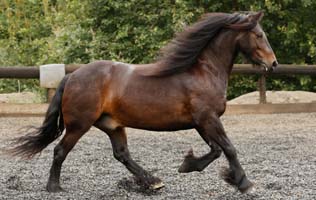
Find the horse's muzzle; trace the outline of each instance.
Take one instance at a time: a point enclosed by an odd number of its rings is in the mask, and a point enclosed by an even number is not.
[[[271,72],[275,70],[275,69],[278,65],[278,64],[277,60],[274,60],[271,65],[271,67],[268,67],[268,71]]]

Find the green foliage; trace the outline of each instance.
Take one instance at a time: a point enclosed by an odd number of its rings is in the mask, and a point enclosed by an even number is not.
[[[249,1],[243,0],[173,0],[159,1],[131,0],[127,1],[121,0],[69,0],[65,1],[59,0],[0,0],[0,66],[31,66],[52,63],[86,63],[96,60],[104,59],[135,63],[146,63],[153,62],[158,55],[159,49],[167,44],[174,36],[176,32],[180,32],[184,26],[194,23],[204,12],[228,12],[252,10],[263,10],[265,14],[262,24],[269,38],[271,45],[274,49],[280,63],[288,64],[297,63],[316,64],[316,31],[313,16],[316,5],[316,1],[306,0],[253,0]],[[296,77],[287,77],[268,79],[268,88],[284,90],[305,90],[316,91],[315,77]],[[256,90],[256,83],[257,77],[250,77],[232,76],[227,97],[231,98],[250,91]],[[17,81],[0,80],[0,92],[18,91]],[[20,82],[20,90],[38,90],[38,82],[30,80]]]
[[[229,85],[227,93],[227,97],[228,99],[232,99],[236,97],[249,92],[254,91],[257,89],[257,81],[259,77],[260,76],[248,76],[232,75],[230,78]]]

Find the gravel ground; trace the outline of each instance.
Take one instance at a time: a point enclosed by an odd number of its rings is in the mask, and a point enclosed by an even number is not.
[[[22,160],[4,155],[0,155],[0,199],[235,199],[316,199],[316,113],[309,114],[287,114],[224,116],[222,119],[227,132],[238,151],[239,158],[250,180],[255,181],[255,189],[249,194],[241,194],[232,187],[226,184],[219,176],[220,168],[228,165],[223,156],[208,167],[202,172],[196,172],[188,174],[178,174],[177,170],[183,159],[185,153],[191,146],[198,156],[208,152],[208,148],[195,131],[163,132],[151,132],[139,130],[128,129],[129,142],[131,154],[136,161],[164,181],[166,187],[156,192],[145,191],[134,184],[130,174],[125,167],[113,158],[111,149],[110,142],[105,134],[93,128],[84,136],[68,156],[63,166],[61,184],[68,192],[54,194],[50,194],[45,191],[45,187],[50,166],[52,161],[53,145],[44,150],[41,155],[32,160]],[[18,132],[21,127],[31,125],[39,125],[43,118],[0,118],[0,149],[8,148],[8,139],[18,136]]]

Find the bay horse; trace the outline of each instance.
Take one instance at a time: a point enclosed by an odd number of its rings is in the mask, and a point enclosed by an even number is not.
[[[17,139],[18,145],[11,150],[15,155],[30,158],[41,151],[62,134],[66,128],[64,136],[54,149],[54,155],[47,186],[49,192],[64,191],[60,185],[60,176],[62,164],[67,155],[82,136],[93,126],[105,132],[111,141],[114,157],[123,164],[143,186],[153,189],[157,189],[164,186],[161,180],[142,168],[132,159],[128,149],[125,127],[157,131],[174,131],[188,129],[195,129],[210,148],[210,152],[203,156],[199,157],[194,156],[193,149],[189,151],[178,171],[184,173],[203,170],[224,152],[230,167],[223,172],[223,178],[230,184],[238,188],[239,192],[247,192],[253,185],[246,175],[237,157],[236,150],[226,134],[220,119],[226,108],[226,92],[229,77],[231,73],[234,61],[239,52],[255,64],[262,66],[262,70],[271,70],[277,66],[277,60],[264,32],[259,24],[263,15],[262,12],[244,14],[210,13],[204,15],[198,22],[187,28],[173,39],[162,51],[162,56],[153,64],[131,64],[109,61],[96,61],[82,67],[64,78],[61,82],[50,104],[42,125],[33,132]]]

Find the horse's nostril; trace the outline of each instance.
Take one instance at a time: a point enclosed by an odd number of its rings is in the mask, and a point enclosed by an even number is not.
[[[272,63],[272,65],[273,67],[277,67],[278,63],[276,60]]]

